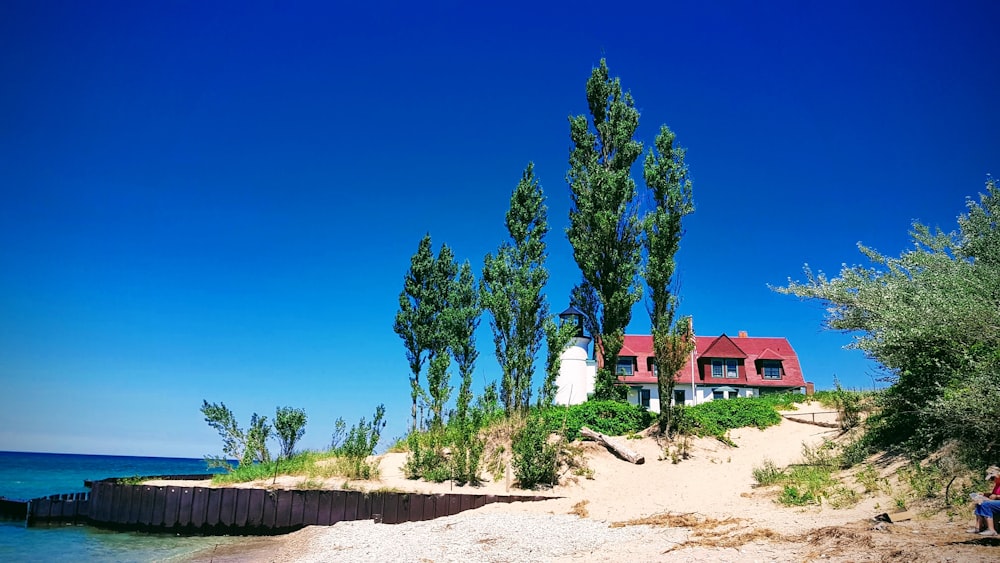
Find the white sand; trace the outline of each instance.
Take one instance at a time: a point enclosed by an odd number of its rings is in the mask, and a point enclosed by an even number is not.
[[[308,528],[286,536],[250,540],[243,546],[202,555],[214,561],[656,561],[797,561],[819,559],[827,561],[944,560],[957,553],[960,561],[989,561],[1000,554],[1000,548],[970,546],[926,549],[930,540],[912,534],[936,535],[961,542],[963,524],[938,521],[875,526],[870,517],[889,510],[891,499],[870,496],[848,510],[825,507],[786,508],[775,503],[776,489],[755,488],[752,470],[769,459],[781,467],[801,460],[803,444],[814,446],[837,436],[838,430],[787,420],[767,430],[747,428],[730,432],[735,448],[710,438],[693,440],[690,458],[674,464],[653,438],[623,441],[646,457],[643,465],[634,465],[619,459],[597,443],[583,443],[594,479],[565,475],[561,485],[538,493],[562,498],[546,501],[488,505],[483,508],[427,522],[381,525],[366,521]],[[386,454],[381,461],[381,476],[378,482],[351,482],[352,488],[371,490],[381,488],[430,493],[516,494],[524,491],[508,490],[503,481],[472,488],[407,480],[400,471],[406,454]],[[612,527],[613,523],[655,516],[671,515],[678,518],[667,525]],[[795,415],[811,420],[810,412],[828,411],[817,404],[802,409]],[[294,487],[302,478],[279,477],[279,485]],[[339,489],[344,480],[331,479],[327,485]],[[816,420],[836,420],[826,413]]]

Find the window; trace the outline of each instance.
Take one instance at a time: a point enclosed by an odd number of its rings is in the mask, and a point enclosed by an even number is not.
[[[726,399],[725,393],[722,391],[715,390],[717,391],[713,391],[713,400],[719,400]]]
[[[639,396],[640,400],[639,402],[641,406],[648,409],[650,405],[650,390],[643,388],[639,390]]]
[[[726,359],[726,378],[738,378],[737,360],[735,359]]]
[[[776,360],[763,360],[763,379],[781,379],[781,362]]]
[[[674,405],[681,405],[685,404],[685,391],[681,390],[674,390]]]
[[[716,377],[720,378],[723,377],[723,359],[712,359],[712,377]]]
[[[652,372],[654,377],[658,377],[658,371],[656,363],[654,357],[647,357],[647,371]]]
[[[635,357],[624,356],[618,358],[616,369],[616,374],[619,375],[631,376],[634,372],[634,367]]]

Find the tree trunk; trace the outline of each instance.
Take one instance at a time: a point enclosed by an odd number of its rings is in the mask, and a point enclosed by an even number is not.
[[[619,444],[603,434],[594,431],[585,426],[580,429],[580,434],[602,444],[612,451],[621,458],[634,464],[644,464],[644,456]]]

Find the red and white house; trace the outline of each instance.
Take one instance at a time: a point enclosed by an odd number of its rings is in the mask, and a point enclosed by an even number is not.
[[[742,330],[734,339],[726,335],[696,337],[696,347],[682,370],[677,375],[671,404],[693,405],[717,399],[758,396],[771,393],[807,391],[797,355],[785,337],[750,337]],[[659,396],[652,335],[626,335],[616,368],[619,383],[628,387],[628,400],[659,413],[661,401]],[[583,403],[594,390],[597,364],[589,355],[590,338],[583,334],[582,328],[563,353],[560,373],[557,379],[556,403],[567,405]],[[571,309],[561,315],[568,319],[579,311]]]
[[[672,404],[692,405],[716,399],[759,396],[763,394],[785,392],[805,392],[806,385],[797,355],[785,337],[750,337],[742,330],[735,339],[723,334],[719,336],[696,336],[696,349],[676,377]],[[626,335],[616,368],[619,382],[629,387],[629,401],[659,412],[661,399],[658,394],[657,377],[652,337],[648,335]]]

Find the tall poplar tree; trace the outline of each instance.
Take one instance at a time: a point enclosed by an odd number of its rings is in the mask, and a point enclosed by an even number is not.
[[[534,359],[541,347],[544,323],[550,314],[543,292],[549,274],[545,268],[546,252],[544,238],[548,231],[547,214],[543,193],[533,173],[533,164],[529,163],[512,194],[505,220],[510,239],[501,244],[495,256],[485,256],[481,288],[482,306],[491,313],[491,326],[494,336],[496,356],[503,372],[500,399],[507,413],[529,408],[531,395],[531,380],[534,370]]]
[[[440,421],[441,413],[450,393],[447,371],[450,364],[448,328],[445,324],[442,312],[448,308],[450,297],[458,270],[452,251],[443,244],[437,257],[433,255],[431,237],[427,233],[420,242],[417,251],[411,258],[411,265],[404,278],[404,286],[399,298],[400,307],[395,319],[394,330],[403,341],[411,373],[412,428],[416,429],[418,424],[417,415],[418,399],[424,398],[436,420]],[[428,367],[426,391],[421,385],[420,375],[426,363]]]
[[[482,443],[478,438],[478,427],[473,422],[470,410],[473,394],[472,390],[473,372],[478,355],[476,348],[475,333],[480,321],[480,308],[477,288],[470,264],[466,261],[461,267],[455,284],[451,293],[450,305],[446,312],[447,322],[449,328],[451,353],[456,362],[461,380],[454,415],[456,432],[452,458],[455,467],[454,476],[461,482],[478,482],[479,459],[483,448]]]
[[[403,340],[410,371],[412,430],[417,428],[417,409],[418,399],[422,394],[420,376],[430,351],[434,316],[433,305],[431,297],[434,259],[430,234],[425,234],[418,246],[417,252],[411,257],[410,266],[404,277],[404,287],[399,296],[399,310],[395,318],[394,330]]]
[[[588,317],[587,326],[592,327],[599,364],[595,393],[596,398],[623,398],[623,389],[616,386],[615,369],[627,326],[631,319],[631,309],[641,296],[641,287],[637,282],[640,259],[640,241],[641,225],[636,208],[637,187],[631,176],[631,168],[642,152],[642,144],[634,139],[640,116],[630,92],[623,92],[618,78],[610,79],[606,62],[603,58],[586,83],[586,93],[591,118],[581,115],[569,118],[572,146],[569,159],[570,167],[566,177],[571,191],[570,225],[567,234],[583,279],[572,293],[573,304]]]
[[[434,311],[431,323],[428,358],[428,403],[432,419],[432,425],[439,426],[443,424],[444,405],[448,402],[451,393],[450,378],[448,372],[451,360],[450,351],[453,344],[458,323],[454,322],[456,318],[453,308],[459,268],[455,261],[453,251],[444,243],[434,261],[429,303]]]
[[[662,434],[669,426],[671,412],[670,405],[677,374],[683,367],[693,345],[693,336],[689,318],[675,319],[678,302],[675,257],[683,233],[682,218],[693,211],[692,185],[684,159],[685,149],[674,145],[675,134],[664,124],[655,140],[655,148],[648,151],[644,164],[644,180],[652,195],[652,208],[644,218],[644,242],[647,260],[643,276],[650,292],[648,308],[657,370],[657,381],[660,404],[659,429]]]

